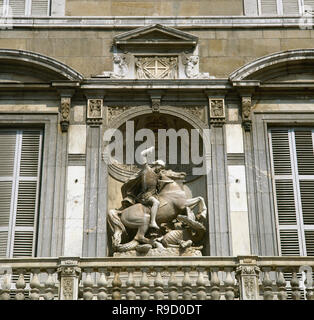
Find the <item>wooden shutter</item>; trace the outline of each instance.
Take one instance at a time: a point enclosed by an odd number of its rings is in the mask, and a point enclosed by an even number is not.
[[[279,230],[278,230],[280,249],[281,255],[300,255],[300,246],[296,203],[295,194],[295,185],[293,177],[293,168],[291,158],[291,138],[288,129],[273,129],[270,133],[270,142],[271,148],[274,186],[276,210],[278,226]]]
[[[277,0],[260,0],[260,14],[263,15],[276,15],[277,13]]]
[[[49,5],[49,1],[47,0],[32,0],[31,7],[31,15],[34,16],[47,16],[48,14]]]
[[[314,134],[313,129],[300,128],[290,129],[270,129],[270,139],[275,197],[275,203],[278,226],[278,230],[281,253],[283,255],[314,255],[314,160],[314,143],[313,138]]]
[[[0,130],[0,256],[15,257],[32,256],[34,252],[34,241],[36,226],[36,219],[38,211],[39,175],[40,169],[42,132],[39,130]]]
[[[304,9],[309,10],[313,10],[314,12],[314,0],[303,0],[304,5]]]
[[[299,15],[299,1],[297,0],[282,0],[283,12],[284,15]]]
[[[9,131],[1,130],[0,133],[0,257],[7,257],[9,253],[9,232],[10,226],[11,208],[13,204],[14,190],[13,191],[14,173],[16,148],[16,144],[17,136],[15,131]]]
[[[13,16],[24,16],[26,11],[26,0],[9,0],[9,4],[12,10]]]

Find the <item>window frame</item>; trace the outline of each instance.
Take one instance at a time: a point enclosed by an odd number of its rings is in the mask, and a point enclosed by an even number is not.
[[[54,112],[46,113],[23,113],[23,121],[20,113],[1,113],[0,122],[0,128],[6,129],[15,128],[31,128],[42,129],[43,133],[42,146],[42,153],[40,185],[38,201],[39,208],[37,224],[35,232],[36,234],[36,240],[34,244],[34,256],[39,257],[46,257],[61,256],[63,253],[62,242],[63,244],[64,227],[63,218],[64,220],[65,188],[67,155],[66,151],[67,147],[66,141],[66,137],[59,135],[58,124],[58,114]]]
[[[314,230],[314,225],[305,225],[303,219],[302,199],[301,196],[300,181],[309,180],[314,180],[314,175],[303,175],[299,174],[298,169],[297,152],[295,140],[295,131],[311,130],[312,134],[312,146],[314,152],[314,127],[302,126],[296,127],[292,126],[286,127],[280,127],[280,129],[287,130],[289,143],[291,167],[292,171],[288,178],[286,175],[276,175],[274,171],[273,152],[271,136],[271,131],[279,127],[274,126],[268,128],[269,150],[271,162],[272,184],[273,189],[274,207],[276,215],[276,225],[278,246],[279,254],[282,255],[280,240],[280,230],[297,230],[298,234],[300,256],[307,256],[307,252],[305,234],[305,230]],[[292,179],[296,219],[296,225],[280,225],[277,203],[277,197],[275,184],[277,180],[284,180],[287,179]]]
[[[6,257],[12,258],[14,254],[14,250],[15,232],[18,229],[28,229],[33,232],[32,246],[32,250],[31,257],[35,256],[36,243],[37,235],[37,226],[39,218],[39,212],[40,192],[42,163],[43,139],[44,131],[43,133],[43,128],[38,127],[32,128],[26,128],[18,126],[19,127],[11,128],[0,127],[0,131],[1,130],[8,132],[16,132],[16,138],[15,150],[14,167],[12,175],[11,200],[9,224],[8,229],[8,240],[6,253]],[[21,181],[32,181],[36,181],[36,199],[34,217],[34,223],[33,227],[20,227],[16,226],[16,219],[19,190],[19,185]],[[38,131],[40,132],[39,137],[39,155],[37,173],[37,178],[34,180],[34,177],[21,177],[19,173],[20,165],[22,154],[22,141],[24,132],[33,131]]]
[[[32,0],[25,0],[25,11],[23,16],[32,16],[31,12],[32,8]],[[51,4],[52,0],[47,0],[48,2],[47,11],[46,15],[42,15],[45,16],[51,16]],[[3,0],[3,7],[9,7],[10,5],[10,1],[12,0]]]
[[[274,189],[272,180],[272,166],[270,154],[270,148],[268,136],[268,131],[270,127],[280,127],[284,128],[291,127],[314,127],[314,117],[309,119],[309,115],[313,115],[313,111],[304,111],[297,112],[294,110],[275,111],[267,110],[255,110],[252,116],[252,145],[248,155],[254,159],[254,171],[247,167],[248,182],[253,184],[255,189],[256,197],[249,197],[249,207],[256,210],[249,210],[252,232],[252,237],[257,240],[258,255],[279,255],[280,250],[276,217],[274,197]]]

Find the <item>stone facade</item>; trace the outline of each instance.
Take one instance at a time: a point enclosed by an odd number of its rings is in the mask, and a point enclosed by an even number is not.
[[[103,137],[106,129],[123,128],[127,120],[138,119],[138,130],[145,124],[157,130],[158,126],[177,129],[184,128],[210,131],[209,150],[204,153],[209,170],[207,176],[189,177],[187,184],[195,195],[205,198],[208,210],[207,232],[202,254],[206,256],[267,255],[280,255],[275,209],[271,161],[268,145],[267,128],[273,125],[288,126],[311,126],[314,120],[314,96],[312,92],[314,72],[313,30],[299,28],[297,19],[244,16],[243,2],[239,0],[212,1],[208,0],[191,1],[90,1],[68,0],[64,4],[55,2],[56,14],[46,18],[14,18],[14,29],[0,30],[0,63],[3,67],[0,73],[0,128],[30,126],[44,129],[43,155],[36,255],[40,257],[70,256],[101,257],[112,255],[106,221],[108,207],[118,206],[121,200],[120,189],[123,182],[133,172],[131,167],[106,164]],[[66,16],[57,18],[63,7]],[[282,27],[284,21],[288,21],[286,27]]]

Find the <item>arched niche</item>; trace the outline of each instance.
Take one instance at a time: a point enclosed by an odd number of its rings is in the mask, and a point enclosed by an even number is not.
[[[155,134],[158,129],[168,129],[172,128],[177,131],[184,128],[189,132],[193,129],[198,129],[201,134],[203,129],[208,129],[208,127],[204,122],[188,111],[188,108],[182,107],[182,108],[167,106],[160,107],[160,113],[152,113],[150,106],[143,106],[139,107],[131,107],[114,120],[108,123],[107,127],[114,128],[124,131],[127,121],[134,121],[134,132],[143,128],[151,129]],[[124,182],[139,169],[134,166],[117,164],[112,162],[109,166],[108,189],[108,208],[116,208],[120,207],[122,198],[121,193],[121,188]],[[177,171],[184,171],[188,173],[186,181],[186,185],[191,189],[193,196],[202,196],[207,203],[207,178],[205,175],[197,176],[192,176],[192,165],[175,165],[167,164],[167,167]],[[200,156],[204,152],[202,136],[199,140],[200,146]],[[209,141],[204,142],[209,144]],[[156,159],[158,158],[156,154]],[[124,142],[125,144],[125,135]]]

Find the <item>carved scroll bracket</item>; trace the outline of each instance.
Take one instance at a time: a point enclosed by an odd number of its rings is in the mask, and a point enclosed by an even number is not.
[[[252,97],[256,88],[259,87],[260,83],[259,81],[251,80],[245,80],[241,81],[234,81],[232,86],[236,87],[241,99],[242,121],[243,126],[246,132],[247,131],[251,131],[252,121],[251,117],[252,103]]]
[[[250,96],[245,95],[241,97],[242,116],[242,123],[245,130],[246,131],[250,131],[251,129],[252,124],[251,117],[252,99],[252,97]]]
[[[67,132],[70,122],[71,99],[74,93],[74,90],[65,90],[61,91],[62,90],[59,91],[60,97],[60,105],[59,109],[60,115],[60,123],[62,132]]]

